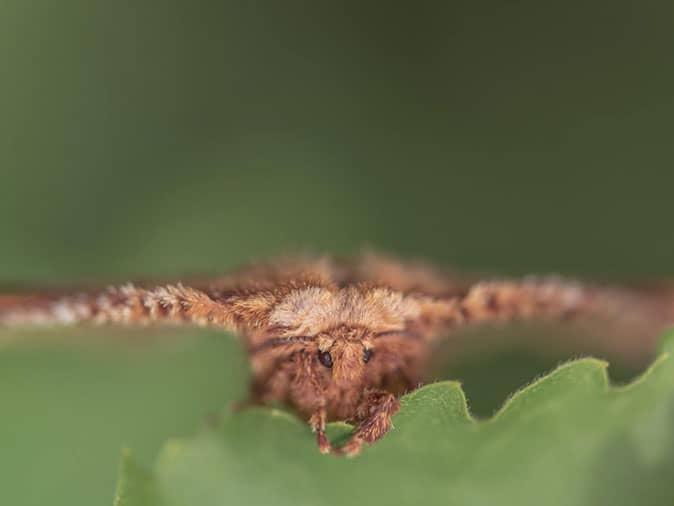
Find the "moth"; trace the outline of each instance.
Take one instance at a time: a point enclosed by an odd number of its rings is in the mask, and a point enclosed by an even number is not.
[[[290,407],[312,427],[320,452],[353,456],[388,433],[402,394],[419,387],[436,343],[456,330],[476,325],[501,324],[518,320],[558,320],[579,319],[613,321],[617,327],[654,331],[674,319],[674,299],[668,291],[647,291],[587,284],[555,277],[479,280],[443,272],[418,262],[402,262],[391,258],[367,254],[348,261],[326,257],[286,259],[243,267],[227,276],[181,283],[149,283],[131,284],[99,290],[64,292],[7,293],[0,296],[0,326],[97,324],[141,325],[160,323],[213,327],[239,335],[248,355],[252,372],[251,402],[266,404],[279,401]],[[326,423],[334,420],[352,422],[355,427],[346,443],[334,448],[325,433]]]

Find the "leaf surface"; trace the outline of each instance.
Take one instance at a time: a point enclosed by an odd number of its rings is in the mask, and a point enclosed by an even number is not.
[[[574,504],[674,504],[674,485],[670,477],[674,464],[674,332],[665,338],[660,354],[649,370],[628,386],[609,386],[605,362],[588,358],[567,363],[513,395],[493,418],[484,421],[471,418],[462,388],[456,381],[431,384],[403,397],[401,412],[394,419],[395,430],[356,459],[341,459],[319,455],[309,428],[290,414],[273,409],[255,409],[235,414],[224,413],[219,423],[191,438],[167,442],[150,474],[127,457],[122,468],[115,506],[204,506],[234,504],[323,505],[352,504],[386,505],[395,504],[456,505],[531,504],[561,505]],[[344,423],[330,426],[334,438],[345,432]]]

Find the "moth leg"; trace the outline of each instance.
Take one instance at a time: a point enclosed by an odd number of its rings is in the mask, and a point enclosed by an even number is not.
[[[309,419],[309,423],[312,429],[316,434],[316,438],[319,451],[323,454],[327,454],[332,453],[333,449],[331,444],[325,433],[325,430],[327,415],[325,408],[321,408],[313,414]]]
[[[364,444],[370,444],[376,441],[382,437],[391,429],[392,425],[391,418],[399,410],[400,406],[399,400],[391,393],[379,390],[371,390],[366,393],[356,412],[356,419],[361,421],[358,425],[347,442],[337,450],[339,454],[351,457],[359,454]]]

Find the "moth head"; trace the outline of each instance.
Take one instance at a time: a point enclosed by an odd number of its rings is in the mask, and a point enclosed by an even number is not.
[[[343,384],[361,381],[364,376],[367,365],[374,358],[374,347],[366,332],[361,329],[351,329],[342,328],[320,334],[317,339],[317,354],[316,359],[320,366],[329,370],[333,381]]]

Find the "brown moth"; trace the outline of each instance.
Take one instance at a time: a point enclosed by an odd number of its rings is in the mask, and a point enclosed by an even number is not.
[[[359,453],[363,445],[380,439],[391,427],[391,418],[399,408],[399,396],[419,386],[435,341],[458,328],[485,323],[503,323],[515,320],[583,318],[589,320],[612,320],[618,327],[654,331],[674,318],[674,298],[665,291],[643,291],[586,285],[553,277],[471,282],[466,278],[441,273],[419,263],[404,263],[367,254],[353,261],[339,261],[328,258],[286,260],[246,267],[229,276],[185,284],[126,285],[101,291],[0,295],[0,326],[56,325],[81,323],[138,325],[156,322],[216,327],[240,335],[249,355],[253,376],[251,390],[253,403],[281,402],[293,408],[315,431],[320,452],[353,456]],[[326,423],[335,419],[356,424],[348,442],[334,449],[325,434]]]

